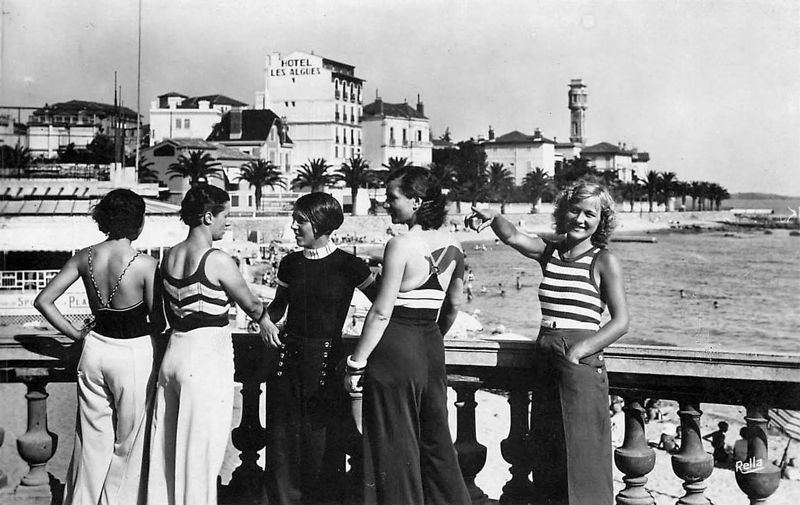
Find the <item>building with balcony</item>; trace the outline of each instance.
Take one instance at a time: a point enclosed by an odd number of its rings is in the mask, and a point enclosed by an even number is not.
[[[487,164],[499,163],[509,170],[514,178],[514,182],[517,186],[522,184],[526,175],[537,168],[541,168],[550,175],[554,174],[556,157],[555,152],[555,141],[544,137],[538,127],[531,136],[516,130],[495,138],[494,132],[490,127],[488,139],[480,143],[485,152]]]
[[[363,156],[374,169],[388,162],[389,158],[406,158],[412,165],[425,166],[431,164],[433,144],[430,137],[430,127],[429,120],[424,114],[424,105],[418,98],[416,108],[409,106],[407,102],[401,103],[388,103],[379,98],[364,107],[363,120],[364,145]]]
[[[296,51],[286,55],[271,53],[266,59],[264,91],[256,94],[256,109],[268,109],[284,119],[291,132],[294,146],[291,163],[292,170],[296,170],[311,158],[325,158],[329,164],[337,167],[351,157],[362,155],[362,91],[364,80],[355,76],[355,67],[310,53]]]
[[[220,94],[191,97],[175,92],[170,92],[159,96],[157,100],[152,102],[149,113],[150,117],[150,146],[154,145],[166,138],[206,138],[223,115],[233,109],[247,108],[248,104]]]
[[[71,101],[52,104],[33,111],[27,124],[28,146],[33,157],[55,158],[60,149],[72,144],[78,149],[84,148],[99,134],[105,134],[112,138],[122,138],[126,154],[134,151],[136,143],[135,137],[138,120],[138,114],[129,108],[89,101],[71,100]]]

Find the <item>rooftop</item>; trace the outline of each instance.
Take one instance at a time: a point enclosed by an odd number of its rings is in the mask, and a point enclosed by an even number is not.
[[[396,104],[385,102],[381,100],[377,100],[363,107],[363,114],[365,117],[370,116],[396,117],[403,118],[429,119],[406,102]]]

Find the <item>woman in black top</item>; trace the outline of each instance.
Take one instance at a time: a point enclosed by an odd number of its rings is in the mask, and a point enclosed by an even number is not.
[[[375,280],[367,264],[362,260],[337,248],[329,236],[344,222],[341,206],[331,195],[317,192],[304,195],[295,202],[292,227],[297,244],[304,250],[291,253],[282,259],[278,268],[276,296],[268,309],[271,321],[278,322],[287,313],[285,331],[280,338],[270,341],[270,345],[280,349],[277,370],[267,383],[267,488],[271,504],[297,504],[342,503],[345,495],[344,462],[345,427],[351,426],[348,397],[333,376],[336,364],[344,358],[341,333],[355,288],[369,291]]]

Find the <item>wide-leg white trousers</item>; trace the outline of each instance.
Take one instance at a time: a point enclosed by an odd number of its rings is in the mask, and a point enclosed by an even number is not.
[[[226,328],[201,328],[185,332],[173,331],[159,373],[152,426],[151,455],[148,489],[148,505],[217,505],[217,477],[221,469],[231,429],[233,402],[233,349],[230,331]]]
[[[153,358],[154,345],[151,335],[128,339],[117,339],[90,332],[86,337],[78,368],[77,384],[78,408],[73,456],[68,473],[64,501],[64,505],[139,504],[144,502],[144,477],[146,473],[145,444],[150,422],[148,415],[153,396],[155,377]]]

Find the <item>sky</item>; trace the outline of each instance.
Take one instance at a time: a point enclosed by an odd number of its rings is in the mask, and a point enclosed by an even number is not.
[[[581,77],[588,88],[587,143],[621,143],[650,153],[650,169],[675,172],[680,180],[717,182],[732,192],[752,191],[800,196],[800,3],[795,0],[586,0],[531,1],[485,0],[383,0],[379,2],[340,0],[142,0],[141,109],[145,123],[150,103],[159,95],[173,90],[190,96],[220,93],[253,105],[256,91],[263,90],[265,58],[271,52],[307,51],[355,66],[356,76],[365,79],[364,103],[372,102],[377,92],[385,102],[414,102],[420,94],[435,137],[449,128],[455,141],[487,134],[490,125],[498,135],[517,130],[530,134],[539,127],[545,137],[569,140],[568,82]],[[74,99],[113,103],[115,70],[126,106],[136,110],[138,2],[134,0],[2,0],[0,51],[0,105],[36,106]]]

